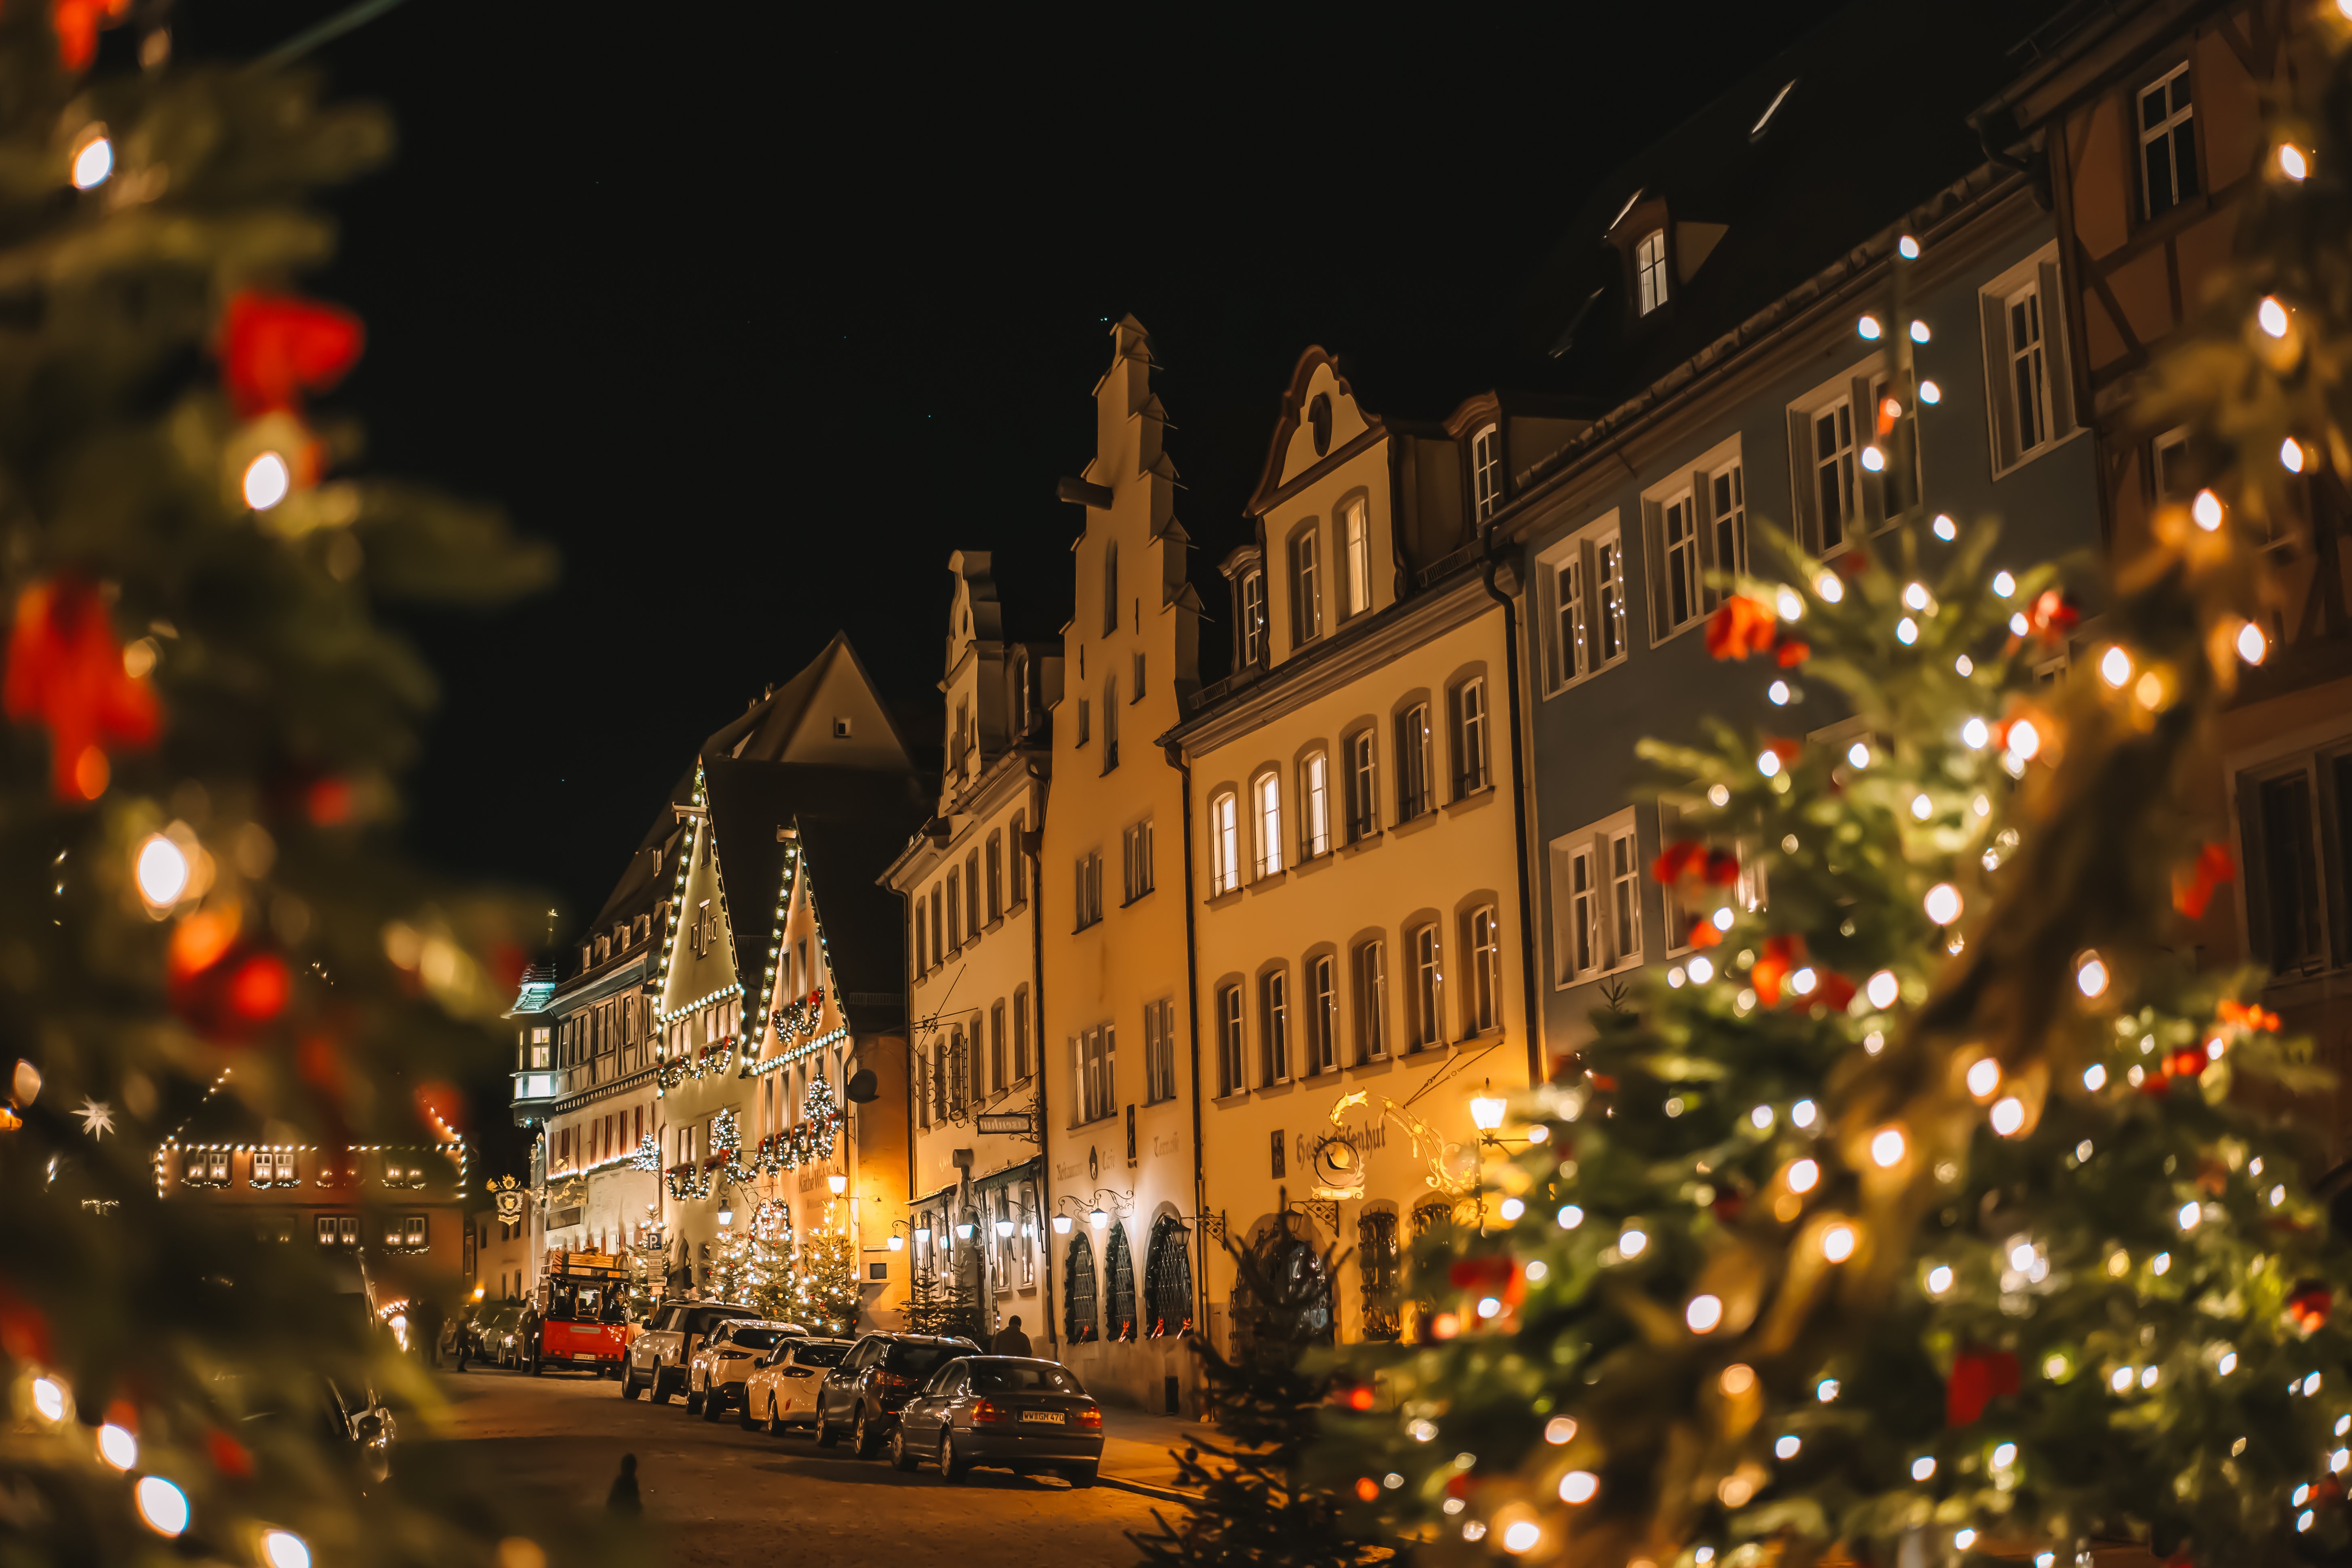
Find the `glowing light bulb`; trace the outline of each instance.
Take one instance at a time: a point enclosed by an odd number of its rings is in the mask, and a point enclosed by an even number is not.
[[[1769,1130],[1773,1124],[1776,1116],[1769,1105],[1759,1104],[1752,1109],[1749,1119],[1752,1126],[1759,1131]]]
[[[2224,515],[2223,505],[2215,492],[2209,488],[2199,491],[2191,502],[2190,510],[2193,520],[2202,531],[2214,531],[2220,528]]]
[[[1915,582],[1906,585],[1903,596],[1904,603],[1912,609],[1923,612],[1927,611],[1931,602],[1931,598],[1924,584]]]
[[[1801,1450],[1801,1440],[1794,1434],[1781,1436],[1776,1440],[1774,1450],[1776,1457],[1784,1461],[1795,1458]]]
[[[1867,767],[1871,760],[1871,754],[1866,742],[1856,741],[1848,748],[1847,758],[1851,765],[1858,769]]]
[[[1800,1100],[1790,1109],[1790,1121],[1801,1129],[1810,1129],[1816,1120],[1817,1109],[1813,1101],[1807,1100]]]
[[[1911,813],[1916,821],[1925,822],[1933,815],[1933,806],[1930,799],[1925,793],[1915,795],[1910,805]]]
[[[1969,1067],[1966,1075],[1966,1083],[1971,1094],[1979,1100],[1989,1099],[1998,1089],[2001,1077],[1999,1064],[1990,1057],[1979,1059]]]
[[[2095,951],[2088,951],[2078,956],[2075,978],[2080,993],[2087,998],[2095,998],[2102,994],[2108,985],[2110,976],[2106,965]]]
[[[1931,378],[1921,382],[1918,388],[1918,397],[1923,404],[1933,405],[1940,404],[1941,393],[1939,384]],[[1938,516],[1935,525],[1935,530],[1938,537],[1948,542],[1954,537],[1953,526],[1948,517]]]
[[[186,889],[190,879],[190,868],[184,851],[170,837],[156,833],[142,842],[135,862],[135,879],[143,899],[152,906],[162,910],[175,904]]]
[[[2184,1233],[2196,1228],[2201,1219],[2201,1204],[2194,1201],[2182,1205],[2177,1216],[2179,1226]]]
[[[1784,586],[1778,590],[1776,596],[1776,610],[1780,618],[1792,622],[1801,619],[1804,611],[1803,600],[1793,589]]]
[[[311,1568],[311,1555],[307,1545],[300,1537],[284,1530],[270,1530],[264,1535],[262,1542],[263,1555],[270,1568]]]
[[[1878,319],[1873,314],[1864,314],[1857,322],[1858,335],[1866,341],[1877,341],[1882,337],[1884,329]]]
[[[1512,1523],[1505,1531],[1503,1543],[1507,1551],[1514,1554],[1522,1554],[1531,1550],[1541,1540],[1541,1528],[1531,1521],[1521,1520]]]
[[[65,1393],[61,1384],[47,1376],[33,1380],[32,1395],[36,1410],[45,1419],[54,1423],[65,1419],[67,1408]]]
[[[1780,760],[1776,752],[1768,750],[1759,753],[1757,762],[1758,771],[1768,778],[1777,776],[1781,771]]]
[[[257,512],[270,510],[284,500],[291,489],[291,472],[285,458],[275,451],[265,451],[251,461],[243,475],[242,492],[247,504]]]
[[[2279,455],[2282,466],[2294,474],[2303,472],[2305,462],[2305,453],[2299,443],[2290,436],[2283,441]]]
[[[2249,620],[2242,625],[2235,639],[2235,646],[2241,658],[2250,666],[2262,664],[2267,653],[2267,639],[2258,626]]]
[[[1775,679],[1768,689],[1767,695],[1769,701],[1776,705],[1784,706],[1788,704],[1792,695],[1791,689],[1785,680]]]
[[[1545,1441],[1555,1446],[1561,1446],[1572,1440],[1578,1429],[1578,1424],[1574,1419],[1564,1416],[1555,1416],[1547,1423],[1544,1431]]]
[[[1914,1480],[1923,1482],[1932,1478],[1936,1471],[1937,1462],[1933,1458],[1923,1457],[1915,1460],[1911,1467],[1910,1473]]]
[[[1954,1271],[1948,1266],[1939,1264],[1929,1269],[1926,1279],[1926,1286],[1930,1294],[1940,1297],[1949,1292],[1955,1281]]]
[[[2003,598],[2011,597],[2016,590],[2015,578],[2008,572],[2004,570],[1996,574],[1991,583],[1992,591],[1996,596]]]
[[[1963,725],[1960,733],[1963,742],[1972,750],[1981,750],[1989,743],[1990,736],[1990,728],[1980,717],[1971,717]]]
[[[148,1527],[167,1538],[177,1537],[186,1530],[189,1520],[189,1509],[185,1494],[173,1483],[160,1477],[150,1476],[141,1479],[134,1489],[134,1499],[140,1515]]]
[[[1637,1257],[1645,1249],[1648,1239],[1645,1233],[1636,1228],[1629,1228],[1621,1233],[1617,1247],[1622,1257],[1630,1259]]]
[[[2020,719],[2010,726],[2006,750],[2021,760],[2030,760],[2040,752],[2042,741],[2038,729],[2030,719]]]
[[[2013,1096],[2003,1099],[1994,1105],[1989,1116],[1990,1123],[1995,1132],[2003,1137],[2014,1136],[2022,1127],[2025,1118],[2025,1112],[2021,1101]]]
[[[1702,955],[1691,960],[1688,968],[1689,979],[1694,983],[1704,984],[1712,978],[1714,972],[1712,962]]]
[[[1923,900],[1923,909],[1932,922],[1939,926],[1948,926],[1958,919],[1963,910],[1963,900],[1958,889],[1950,883],[1939,883],[1929,889]]]
[[[2282,142],[2276,151],[2276,162],[2281,174],[2289,180],[2300,183],[2306,178],[2309,172],[2308,157],[2301,148],[2291,142]]]
[[[112,144],[101,127],[89,136],[72,158],[71,179],[76,189],[89,190],[104,183],[110,176],[115,163]]]
[[[1584,1219],[1584,1211],[1579,1206],[1571,1204],[1560,1207],[1556,1216],[1559,1226],[1565,1230],[1571,1230],[1580,1226]]]
[[[1841,1223],[1830,1226],[1822,1234],[1821,1246],[1823,1256],[1832,1263],[1841,1263],[1851,1258],[1856,1247],[1856,1233],[1851,1226]]]
[[[1864,986],[1864,995],[1874,1008],[1882,1011],[1891,1008],[1899,997],[1899,980],[1892,971],[1883,969],[1870,976]]]
[[[1818,984],[1818,975],[1812,968],[1808,966],[1800,968],[1791,974],[1789,982],[1790,989],[1798,995],[1810,995]]]
[[[1898,622],[1895,630],[1896,639],[1906,647],[1916,643],[1919,635],[1919,628],[1915,619],[1906,616]]]
[[[1963,653],[1956,658],[1955,664],[1956,672],[1964,679],[1972,675],[1974,667],[1972,659]]]
[[[1722,1323],[1723,1305],[1719,1298],[1711,1294],[1702,1294],[1692,1299],[1685,1309],[1685,1323],[1693,1332],[1698,1334],[1710,1333]]]
[[[104,1461],[119,1471],[128,1471],[137,1464],[139,1446],[134,1436],[125,1428],[111,1422],[100,1426],[97,1438],[99,1451]]]
[[[1897,244],[1898,254],[1906,260],[1916,259],[1921,252],[1920,245],[1916,238],[1906,233],[1899,237]]]
[[[2101,658],[2098,668],[2101,678],[2110,688],[2120,689],[2128,682],[2133,672],[2133,664],[2129,654],[2119,645],[2110,646]]]
[[[1843,600],[1843,583],[1832,572],[1822,572],[1815,580],[1813,584],[1816,596],[1828,604],[1837,604]]]
[[[1880,1130],[1871,1138],[1870,1152],[1874,1163],[1882,1169],[1894,1167],[1903,1161],[1907,1152],[1907,1140],[1901,1129],[1890,1126]]]
[[[1874,473],[1883,471],[1886,465],[1884,450],[1874,443],[1864,447],[1860,453],[1861,466],[1866,470]]]
[[[1838,1398],[1842,1385],[1839,1380],[1834,1378],[1823,1378],[1816,1384],[1816,1397],[1818,1402],[1824,1404],[1832,1403]]]
[[[2284,338],[2289,326],[2288,313],[2283,304],[2273,296],[2265,296],[2258,304],[2256,314],[2257,321],[2263,332],[2274,339]]]
[[[1788,1170],[1787,1183],[1790,1191],[1801,1194],[1811,1191],[1818,1184],[1821,1172],[1818,1163],[1810,1157],[1794,1162]]]
[[[1576,1470],[1563,1477],[1559,1489],[1559,1494],[1563,1500],[1574,1504],[1588,1502],[1599,1492],[1599,1478],[1591,1471]]]
[[[1956,1548],[1965,1551],[1973,1545],[1977,1538],[1977,1532],[1969,1529],[1963,1529],[1954,1532],[1953,1542]]]
[[[2095,1092],[2104,1088],[2109,1075],[2103,1065],[2095,1063],[2085,1069],[2083,1075],[2083,1081],[2086,1089]]]

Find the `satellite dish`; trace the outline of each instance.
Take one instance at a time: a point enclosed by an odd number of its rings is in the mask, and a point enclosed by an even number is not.
[[[875,1100],[878,1095],[877,1077],[871,1068],[861,1068],[848,1079],[845,1091],[846,1100],[852,1103],[864,1104]]]

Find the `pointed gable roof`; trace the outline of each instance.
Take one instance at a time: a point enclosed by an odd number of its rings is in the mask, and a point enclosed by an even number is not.
[[[836,633],[816,658],[788,680],[751,704],[746,712],[709,737],[702,747],[704,755],[782,763],[828,762],[836,752],[849,765],[890,767],[908,765],[910,753],[875,685],[845,633]],[[853,731],[845,740],[835,738],[835,720],[850,719]]]

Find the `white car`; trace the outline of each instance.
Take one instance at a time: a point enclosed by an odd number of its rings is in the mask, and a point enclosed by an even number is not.
[[[773,1436],[792,1426],[814,1425],[815,1415],[815,1390],[825,1371],[839,1364],[856,1342],[838,1339],[785,1339],[752,1364],[741,1392],[741,1425],[747,1429],[760,1427]]]
[[[741,1319],[715,1324],[689,1360],[687,1401],[688,1412],[702,1414],[706,1420],[717,1422],[731,1399],[740,1396],[744,1382],[753,1364],[786,1341],[806,1338],[807,1331],[795,1324],[769,1320]]]
[[[663,1403],[687,1386],[692,1356],[704,1339],[719,1323],[759,1316],[751,1308],[725,1303],[688,1300],[660,1304],[643,1331],[631,1342],[623,1363],[621,1395],[630,1400],[649,1390],[655,1403]]]

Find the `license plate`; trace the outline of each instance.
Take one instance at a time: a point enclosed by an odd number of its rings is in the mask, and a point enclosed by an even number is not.
[[[1024,1410],[1020,1413],[1020,1419],[1025,1423],[1066,1425],[1066,1414],[1058,1411]]]
[[[596,1359],[595,1355],[592,1352],[573,1352],[571,1358],[576,1361],[593,1361]]]

